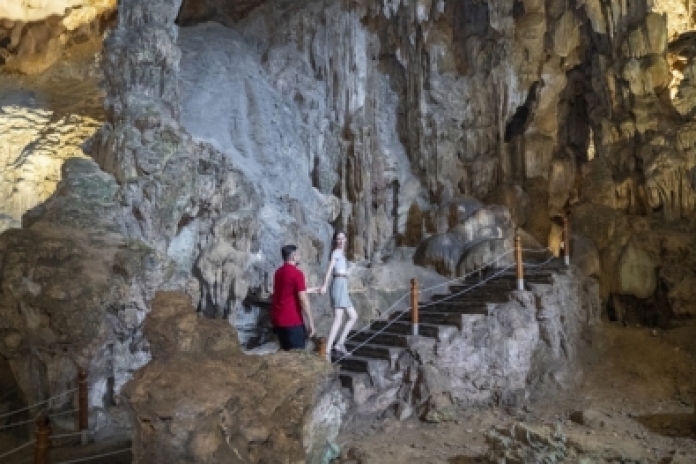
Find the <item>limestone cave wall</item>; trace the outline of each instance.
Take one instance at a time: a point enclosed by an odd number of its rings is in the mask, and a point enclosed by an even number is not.
[[[40,16],[29,16],[15,1],[0,9],[0,46],[4,47],[0,120],[10,136],[3,136],[0,188],[7,193],[0,212],[12,228],[0,236],[0,351],[10,362],[29,401],[44,399],[67,382],[76,366],[87,366],[98,389],[93,407],[102,425],[112,420],[113,396],[151,356],[141,328],[157,289],[184,290],[202,314],[231,320],[249,295],[268,293],[268,276],[279,263],[279,245],[291,241],[300,244],[310,285],[320,282],[333,229],[346,229],[362,287],[375,281],[371,268],[412,247],[415,263],[448,275],[462,274],[508,246],[516,226],[522,228],[526,242],[559,248],[559,217],[571,212],[574,258],[586,274],[597,276],[608,314],[627,322],[658,324],[693,315],[695,179],[693,16],[688,1],[530,0],[477,1],[415,0],[234,1],[122,0],[103,49],[80,53],[101,63],[98,71],[71,55],[81,40],[64,31],[73,11],[90,11],[82,31],[93,40],[102,34],[113,8],[114,2],[55,3]],[[39,104],[61,87],[64,104],[76,69],[90,69],[89,96],[69,112]],[[362,317],[369,317],[394,287],[366,297]],[[63,24],[41,35],[33,29]],[[103,110],[87,110],[103,99]]]

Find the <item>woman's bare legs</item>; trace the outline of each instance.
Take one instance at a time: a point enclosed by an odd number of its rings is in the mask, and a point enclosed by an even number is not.
[[[330,360],[331,358],[331,351],[339,329],[342,323],[344,310],[343,308],[334,308],[334,317],[332,326],[328,337],[326,351],[327,349],[327,359]]]
[[[357,320],[357,314],[354,308],[351,307],[346,309],[348,315],[348,319],[340,337],[337,343],[337,345],[345,350],[344,344],[349,333],[352,328]]]

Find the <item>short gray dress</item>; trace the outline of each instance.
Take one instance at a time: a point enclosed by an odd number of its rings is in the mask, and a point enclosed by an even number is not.
[[[342,250],[334,250],[330,256],[334,263],[333,273],[334,275],[332,281],[330,292],[331,303],[333,308],[352,308],[353,305],[350,299],[348,290],[347,265],[347,261]]]

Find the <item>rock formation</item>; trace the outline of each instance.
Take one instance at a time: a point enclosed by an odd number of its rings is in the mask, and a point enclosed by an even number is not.
[[[0,197],[4,199],[0,205],[0,232],[12,227],[20,227],[22,215],[28,210],[46,201],[53,193],[61,177],[61,167],[68,158],[85,157],[82,147],[84,141],[95,133],[104,120],[103,93],[97,86],[101,72],[94,59],[96,46],[88,44],[70,59],[57,64],[50,70],[38,76],[21,76],[14,74],[0,74],[0,130],[3,135],[0,141]]]
[[[503,277],[489,282],[472,278],[455,293],[435,299],[420,310],[422,321],[422,337],[410,337],[410,325],[390,327],[384,322],[377,322],[371,328],[372,332],[362,334],[348,344],[352,349],[355,345],[358,357],[351,366],[349,359],[342,367],[341,380],[352,393],[356,414],[367,415],[395,409],[399,416],[411,415],[415,410],[421,418],[431,422],[453,420],[464,409],[485,404],[499,404],[510,407],[519,407],[530,399],[542,397],[574,384],[577,379],[577,368],[588,331],[600,321],[600,305],[596,281],[575,269],[534,275],[526,283],[527,291],[510,290],[511,281]],[[385,351],[383,356],[375,355],[380,350]]]
[[[62,58],[66,49],[79,46],[91,41],[100,42],[106,29],[113,20],[113,14],[116,8],[117,0],[50,0],[39,2],[28,2],[20,0],[6,0],[0,7],[0,67],[28,74],[36,74],[44,71]]]
[[[0,125],[12,127],[0,160],[0,192],[10,195],[0,210],[0,228],[16,227],[23,212],[22,226],[0,235],[0,352],[9,359],[28,400],[38,400],[60,391],[78,365],[90,367],[90,382],[100,393],[93,400],[94,411],[104,411],[96,427],[111,420],[108,411],[124,385],[151,356],[142,328],[157,289],[184,290],[202,315],[234,321],[247,297],[269,293],[268,277],[279,263],[278,248],[289,240],[300,244],[310,285],[318,283],[326,263],[333,228],[348,232],[353,285],[360,285],[362,319],[378,314],[399,291],[397,286],[364,291],[407,257],[451,277],[476,269],[510,246],[513,230],[520,228],[528,246],[548,245],[557,254],[560,246],[560,218],[570,212],[573,232],[572,254],[587,275],[596,276],[608,315],[626,322],[661,324],[696,314],[692,292],[696,278],[693,229],[695,209],[693,18],[689,1],[538,0],[473,1],[417,0],[237,1],[122,0],[118,6],[118,22],[103,44],[104,113],[69,111],[14,88],[0,94]],[[101,37],[114,2],[54,2],[31,14],[15,0],[0,8],[0,44],[5,72],[38,73],[77,49],[83,39]],[[69,156],[83,156],[78,147],[103,117],[105,123],[84,147],[89,159],[62,161]],[[50,196],[62,164],[62,180]]]
[[[198,462],[203,463],[258,462],[324,463],[334,456],[332,452],[346,405],[336,383],[332,381],[332,370],[318,355],[307,353],[281,353],[267,357],[243,355],[234,331],[225,321],[198,318],[186,294],[165,291],[156,295],[144,329],[145,338],[149,340],[153,360],[140,370],[124,391],[123,397],[131,407],[135,427],[134,462]]]

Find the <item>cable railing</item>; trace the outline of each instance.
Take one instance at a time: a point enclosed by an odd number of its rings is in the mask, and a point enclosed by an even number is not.
[[[47,454],[51,440],[80,436],[82,445],[86,445],[89,437],[88,420],[88,390],[87,373],[84,369],[80,369],[77,378],[78,387],[66,390],[34,404],[1,414],[0,418],[6,418],[38,408],[42,409],[33,419],[16,422],[0,426],[0,432],[24,425],[34,423],[36,428],[35,439],[0,454],[0,459],[16,453],[30,446],[35,446],[35,464],[48,464]],[[51,435],[50,423],[52,418],[62,417],[77,413],[78,431],[70,433]],[[55,399],[64,397],[76,392],[78,408],[50,413],[46,405]],[[101,456],[93,456],[88,459],[93,459]]]
[[[4,458],[20,451],[30,446],[35,445],[35,441],[32,440],[25,443],[15,448],[1,454],[0,455],[0,459]]]
[[[485,268],[499,261],[503,257],[509,254],[513,250],[509,250],[481,265],[480,267],[463,275],[427,288],[421,291],[422,293],[439,289],[453,284],[453,283],[461,281],[478,273],[480,268]],[[354,331],[346,339],[346,341],[352,340],[357,335],[364,332],[369,329],[375,320],[388,320],[390,315],[394,313],[395,308],[410,296],[412,296],[412,291],[404,294],[385,310],[374,320],[370,321],[359,329]],[[348,355],[345,355],[333,363],[337,363]]]
[[[60,393],[53,396],[45,400],[38,402],[26,407],[12,411],[0,414],[0,419],[14,415],[18,413],[23,412],[30,410],[47,403],[53,400],[74,392],[78,390],[77,387]]]
[[[400,312],[405,314],[409,312],[412,326],[412,335],[419,335],[419,310],[437,305],[460,296],[482,286],[504,274],[512,268],[516,268],[517,290],[524,290],[524,268],[540,268],[547,265],[557,257],[549,247],[536,249],[522,248],[520,235],[516,234],[514,242],[514,248],[506,250],[497,256],[473,270],[453,279],[432,286],[419,291],[416,279],[411,279],[411,290],[398,299],[377,318],[369,322],[358,330],[352,332],[345,340],[349,341],[371,329],[375,321],[386,321],[386,323],[366,339],[360,342],[334,361],[333,365],[339,363],[383,333],[396,322],[402,322],[399,317],[389,317],[394,314],[397,307],[401,308]],[[478,272],[480,279],[463,289],[424,304],[419,303],[426,293],[445,287],[450,287],[457,282],[464,281]],[[515,255],[514,263],[494,268],[494,272],[484,278],[481,274],[482,270],[488,269],[511,253]],[[569,226],[567,218],[564,218],[564,262],[566,266],[570,264],[569,257],[570,244],[569,239]],[[543,261],[533,263],[523,261],[523,253],[549,253]],[[410,308],[399,306],[410,297]]]

